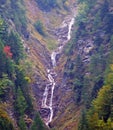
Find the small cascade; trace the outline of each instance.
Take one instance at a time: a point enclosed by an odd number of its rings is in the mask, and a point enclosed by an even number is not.
[[[53,51],[51,55],[51,59],[53,67],[57,66],[56,65],[56,58],[57,52]]]
[[[75,18],[72,18],[68,28],[68,33],[67,38],[68,42],[71,38],[71,34],[72,30],[71,32],[72,28],[73,24],[74,24]]]
[[[53,111],[52,104],[53,94],[55,86],[55,82],[53,77],[53,73],[49,70],[48,71],[48,77],[49,83],[46,85],[45,90],[43,95],[42,104],[42,108],[45,108],[50,110],[50,114],[49,114],[47,119],[45,119],[46,125],[47,125],[52,121],[53,115]],[[48,98],[48,94],[50,93],[50,95],[51,93],[50,98]],[[48,102],[49,99],[49,103]]]
[[[47,83],[43,94],[42,104],[42,108],[47,110],[49,111],[48,113],[50,114],[47,114],[48,116],[44,118],[44,120],[47,126],[48,126],[51,121],[52,121],[54,113],[53,108],[53,101],[54,91],[56,83],[54,77],[55,79],[56,74],[54,70],[54,69],[56,66],[57,65],[56,56],[62,52],[62,49],[64,45],[61,44],[56,50],[51,53],[51,56],[52,68],[47,70],[47,74],[48,80],[49,83]],[[71,37],[71,33],[72,27],[74,23],[74,19],[73,17],[68,25],[68,31],[67,38],[67,42],[69,41]]]

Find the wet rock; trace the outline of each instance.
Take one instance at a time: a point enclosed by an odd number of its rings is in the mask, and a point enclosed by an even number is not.
[[[42,118],[47,118],[50,113],[50,109],[48,108],[41,108],[39,112]]]

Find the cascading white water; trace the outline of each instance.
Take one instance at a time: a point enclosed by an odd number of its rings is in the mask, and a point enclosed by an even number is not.
[[[73,24],[74,24],[75,18],[72,18],[68,28],[68,33],[67,38],[68,42],[71,38],[71,34],[72,30],[71,32],[72,28]]]
[[[61,53],[62,49],[63,49],[63,45],[61,44],[62,45],[58,47],[57,50],[53,51],[51,55],[51,59],[53,67],[57,66],[56,65],[56,56]],[[73,17],[70,22],[68,26],[68,32],[67,36],[67,40],[68,42],[71,38],[72,27],[74,23],[75,19],[75,17]],[[66,25],[65,24],[65,26],[66,26]]]
[[[57,50],[53,51],[51,54],[51,59],[53,68],[50,70],[49,69],[47,70],[48,76],[47,74],[49,82],[46,86],[45,89],[43,96],[42,103],[42,108],[46,108],[50,110],[50,114],[48,115],[48,119],[46,119],[46,125],[50,125],[48,124],[52,121],[53,115],[53,99],[54,89],[56,84],[53,76],[53,71],[55,75],[55,73],[54,70],[53,70],[56,65],[56,56],[61,53],[63,46],[62,44],[61,46],[59,46]],[[74,18],[72,18],[68,26],[68,28],[67,41],[69,41],[71,37],[71,33],[72,27],[74,23]],[[48,96],[49,92],[50,92],[50,98],[48,98]],[[47,105],[47,102],[49,99],[49,103]],[[48,90],[52,90],[50,91]]]
[[[52,104],[53,94],[55,86],[55,82],[53,76],[52,77],[53,72],[52,74],[50,70],[48,70],[48,79],[50,83],[46,85],[45,90],[43,96],[42,103],[42,107],[45,108],[49,109],[50,111],[50,115],[49,115],[47,120],[46,121],[46,125],[47,125],[52,121],[53,115],[53,111]],[[47,105],[48,94],[49,92],[49,87],[51,87],[51,95],[49,104]]]
[[[54,50],[51,55],[51,59],[53,67],[57,66],[56,65],[56,56],[57,54]]]

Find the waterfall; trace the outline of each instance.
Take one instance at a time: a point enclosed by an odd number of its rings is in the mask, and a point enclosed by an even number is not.
[[[55,86],[56,85],[54,77],[55,75],[54,67],[56,67],[56,62],[57,64],[56,57],[57,55],[61,53],[63,46],[62,44],[61,46],[59,46],[56,50],[51,53],[51,56],[52,68],[47,70],[47,75],[49,83],[46,85],[43,95],[42,104],[42,108],[46,108],[50,110],[50,115],[49,113],[48,117],[45,122],[46,122],[47,127],[52,120],[53,116],[54,113],[53,112],[53,98]],[[74,18],[72,18],[68,26],[68,30],[67,39],[69,41],[71,37],[72,25],[73,27],[74,22]],[[48,99],[49,94],[50,92],[50,96]],[[49,99],[49,104],[48,102]]]
[[[72,18],[68,28],[68,33],[67,38],[68,42],[71,38],[71,34],[72,30],[71,32],[72,28],[73,24],[74,24],[75,18]]]
[[[57,54],[54,50],[51,55],[51,59],[53,67],[57,66],[56,65],[56,56]]]

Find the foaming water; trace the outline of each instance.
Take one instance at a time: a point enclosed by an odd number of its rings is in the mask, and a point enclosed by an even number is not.
[[[46,85],[43,95],[42,104],[42,108],[46,108],[50,110],[48,117],[45,122],[47,126],[48,126],[51,121],[52,121],[54,113],[53,108],[53,101],[54,91],[56,83],[54,77],[56,74],[54,70],[54,69],[57,65],[56,56],[61,53],[63,46],[62,44],[61,46],[59,46],[56,50],[51,53],[51,56],[52,68],[47,70],[47,75],[49,83],[47,84]],[[67,39],[68,42],[71,38],[72,27],[74,23],[74,19],[76,18],[72,18],[68,26],[68,30]],[[50,94],[50,96],[48,99],[48,95]],[[49,99],[49,104],[48,102]]]

